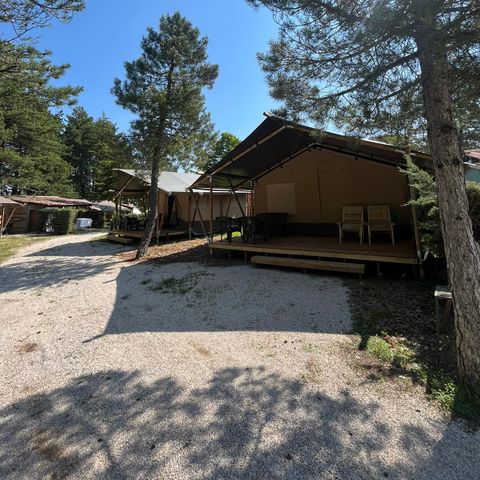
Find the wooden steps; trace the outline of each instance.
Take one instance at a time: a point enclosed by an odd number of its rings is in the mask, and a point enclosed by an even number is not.
[[[363,275],[365,271],[365,264],[357,263],[339,262],[307,259],[283,257],[261,256],[258,255],[251,258],[251,262],[254,264],[276,266],[297,268],[329,271],[351,273]]]
[[[130,244],[135,243],[135,239],[131,238],[124,237],[114,233],[109,233],[107,237],[107,240],[123,244]]]

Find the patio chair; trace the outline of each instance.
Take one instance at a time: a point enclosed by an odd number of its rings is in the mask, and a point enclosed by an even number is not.
[[[224,232],[227,236],[228,243],[232,243],[233,232],[242,232],[241,225],[241,221],[231,217],[221,216],[216,218],[217,227],[217,231],[221,236],[222,241]]]
[[[393,228],[395,224],[391,220],[390,210],[388,205],[382,206],[368,206],[367,209],[368,218],[367,225],[369,244],[371,245],[372,232],[386,233],[390,235],[391,239],[393,245],[395,245],[394,232]]]
[[[342,216],[342,222],[337,223],[339,231],[339,240],[341,244],[342,242],[344,232],[358,233],[361,245],[363,242],[363,235],[364,217],[363,206],[344,206]]]

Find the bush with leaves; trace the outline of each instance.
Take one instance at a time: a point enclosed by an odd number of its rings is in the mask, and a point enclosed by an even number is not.
[[[409,201],[408,205],[417,208],[418,219],[422,248],[431,253],[436,257],[444,257],[444,252],[442,235],[440,225],[440,220],[435,180],[432,175],[415,164],[409,156],[406,159],[407,166],[399,170],[408,177],[409,184],[416,190],[416,198]],[[472,220],[474,234],[477,241],[480,241],[480,184],[473,182],[467,182],[466,189],[469,202],[470,215]]]
[[[57,235],[64,235],[75,232],[75,223],[78,211],[74,209],[66,208],[62,209],[54,208],[47,208],[40,210],[42,217],[42,223],[43,227],[47,232],[51,232]]]

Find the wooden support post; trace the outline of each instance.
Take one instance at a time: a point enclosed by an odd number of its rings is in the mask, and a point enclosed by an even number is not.
[[[203,218],[200,210],[198,197],[200,196],[197,194],[196,193],[193,197],[196,206],[194,214],[194,219],[195,217],[195,213],[198,211],[199,216],[203,232],[208,242],[208,234],[207,234]],[[191,188],[190,191],[192,192]]]
[[[4,226],[5,210],[5,206],[2,206],[2,213],[0,223],[0,237],[4,236],[3,235]]]
[[[242,206],[240,201],[239,200],[235,190],[233,187],[231,182],[230,181],[231,190],[236,200],[241,212],[243,218],[244,216],[245,218],[245,212]]]
[[[192,237],[191,228],[191,193],[189,193],[188,200],[188,231],[189,239],[193,238]]]
[[[228,198],[227,208],[225,212],[225,216],[228,217],[229,210],[230,210],[232,195],[231,191]]]
[[[210,242],[213,242],[213,178],[210,174],[209,180],[210,186]]]
[[[120,230],[120,222],[119,213],[118,198],[115,198],[115,218],[116,230]]]
[[[156,244],[159,245],[160,224],[160,209],[159,192],[157,188],[157,190],[156,197],[157,195],[156,201],[157,207],[156,226]]]

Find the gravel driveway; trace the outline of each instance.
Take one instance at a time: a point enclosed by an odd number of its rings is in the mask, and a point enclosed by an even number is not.
[[[348,292],[340,278],[250,267],[246,265],[208,266],[197,263],[124,263],[116,255],[123,248],[94,240],[95,235],[87,234],[54,239],[28,247],[0,268],[0,479],[293,479],[480,479],[480,434],[468,432],[460,423],[450,421],[414,388],[404,388],[398,382],[383,385],[369,379],[368,372],[357,365],[350,330]]]

